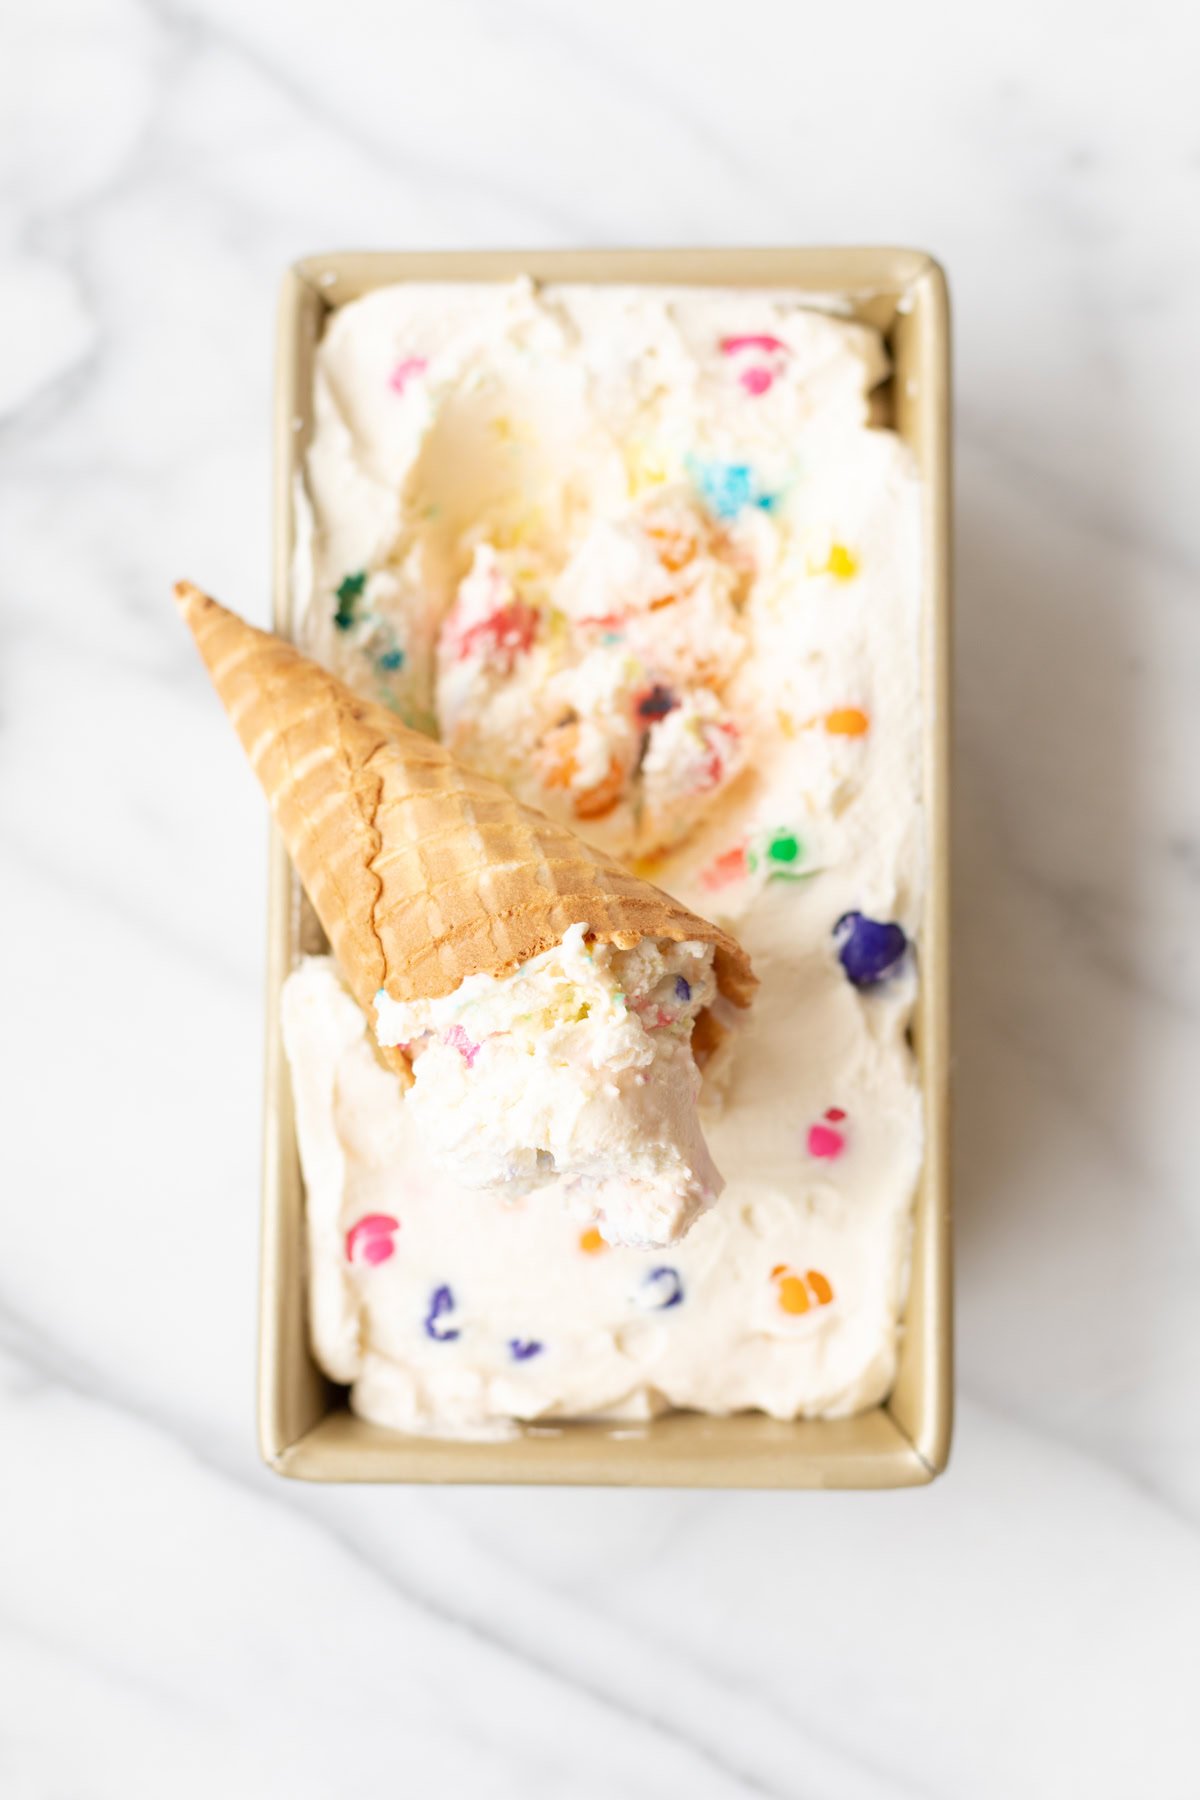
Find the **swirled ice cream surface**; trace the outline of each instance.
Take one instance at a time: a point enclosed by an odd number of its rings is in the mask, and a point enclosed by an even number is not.
[[[385,288],[336,312],[319,349],[307,487],[313,523],[300,576],[306,646],[363,691],[739,936],[762,982],[753,1008],[707,1063],[700,1120],[726,1190],[669,1251],[617,1248],[565,1201],[559,1175],[505,1201],[447,1176],[443,1147],[454,1108],[440,1108],[431,1064],[425,1099],[405,1095],[375,1057],[366,1023],[327,959],[308,960],[288,979],[284,1013],[308,1197],[313,1336],[318,1358],[365,1417],[408,1430],[501,1433],[519,1419],[650,1416],[668,1406],[840,1416],[881,1400],[892,1382],[907,1281],[911,1204],[922,1156],[921,1104],[909,1033],[922,898],[919,490],[909,451],[871,421],[871,396],[889,370],[879,334],[773,292],[552,286],[526,283]],[[440,1019],[432,1032],[448,1083],[462,1078],[466,1055]]]

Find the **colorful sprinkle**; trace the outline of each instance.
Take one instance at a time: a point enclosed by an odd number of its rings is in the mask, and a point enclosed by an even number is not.
[[[811,1125],[807,1134],[807,1149],[810,1156],[817,1159],[833,1160],[839,1157],[845,1148],[846,1139],[841,1132],[827,1125],[819,1123]]]
[[[458,1050],[465,1059],[468,1069],[472,1067],[480,1049],[480,1044],[472,1041],[463,1027],[456,1023],[446,1029],[443,1040],[447,1046]]]
[[[639,720],[649,723],[659,721],[667,716],[679,706],[679,701],[667,687],[656,682],[635,699],[635,712]]]
[[[594,1255],[605,1251],[610,1247],[597,1227],[591,1226],[580,1233],[578,1242],[580,1250],[586,1254]]]
[[[761,490],[753,470],[748,464],[719,461],[702,462],[690,457],[687,464],[689,474],[708,508],[720,519],[732,519],[750,505],[769,511],[778,503],[779,496]]]
[[[702,885],[709,891],[716,891],[746,877],[749,870],[747,847],[743,844],[734,847],[720,855],[701,872],[700,879]]]
[[[844,1109],[835,1106],[827,1109],[823,1115],[826,1120],[833,1122],[840,1122],[846,1119],[847,1115]]]
[[[544,1346],[540,1341],[532,1339],[526,1340],[513,1338],[508,1341],[508,1347],[511,1355],[515,1361],[526,1361],[542,1353]]]
[[[776,1266],[771,1273],[777,1288],[777,1299],[781,1310],[792,1316],[803,1316],[814,1305],[818,1307],[830,1305],[834,1298],[832,1286],[821,1272],[810,1269],[802,1277],[784,1263]]]
[[[724,337],[720,341],[720,349],[727,356],[746,349],[755,349],[768,353],[775,352],[788,353],[788,344],[770,334],[744,334]]]
[[[348,1263],[364,1262],[371,1266],[377,1266],[390,1258],[394,1252],[393,1234],[401,1228],[399,1220],[387,1214],[368,1214],[361,1218],[345,1233],[345,1255]]]
[[[807,1290],[801,1278],[793,1274],[785,1274],[778,1278],[777,1295],[779,1304],[783,1311],[791,1315],[802,1315],[809,1310],[810,1303]]]
[[[857,559],[847,547],[839,543],[833,543],[825,563],[817,566],[810,565],[810,572],[817,575],[828,574],[838,580],[849,580],[857,574],[859,566]]]
[[[680,1273],[671,1266],[660,1266],[651,1270],[644,1278],[639,1296],[639,1303],[651,1310],[665,1310],[681,1303],[684,1297],[684,1289]]]
[[[819,1305],[824,1306],[832,1303],[834,1296],[832,1287],[827,1278],[818,1271],[811,1269],[805,1273],[805,1282]]]
[[[460,660],[475,655],[490,655],[496,658],[506,673],[511,671],[517,655],[528,652],[535,638],[539,621],[539,612],[520,601],[511,601],[486,618],[468,627],[458,635],[456,649]]]
[[[894,972],[906,954],[908,941],[901,926],[893,922],[876,921],[857,911],[845,914],[836,922],[833,935],[838,957],[849,981],[858,989],[877,985]]]
[[[400,670],[404,665],[405,658],[404,651],[398,647],[393,647],[380,654],[377,660],[377,666],[381,671],[392,672]]]
[[[773,862],[790,865],[798,861],[802,852],[800,840],[791,832],[784,832],[775,835],[769,842],[766,849],[767,858]]]
[[[752,366],[741,373],[738,378],[740,384],[746,392],[755,397],[760,396],[769,390],[773,384],[775,377],[770,369],[760,366]]]
[[[336,590],[336,597],[339,603],[334,615],[334,623],[336,628],[343,631],[349,630],[355,623],[356,602],[362,597],[367,579],[367,571],[361,570],[345,577]]]
[[[400,360],[393,368],[389,376],[388,384],[393,391],[400,395],[404,394],[406,388],[412,380],[424,374],[428,367],[427,359],[418,355],[410,355]]]
[[[837,708],[826,714],[823,721],[825,729],[829,734],[850,737],[860,737],[868,732],[870,722],[868,716],[858,708]]]
[[[435,1341],[444,1342],[456,1340],[461,1334],[460,1329],[439,1323],[445,1315],[455,1310],[455,1300],[451,1288],[447,1285],[441,1285],[432,1292],[429,1309],[423,1322],[426,1335]]]
[[[691,985],[685,977],[680,975],[676,977],[674,987],[676,996],[682,1003],[686,1004],[690,1002],[692,995]]]

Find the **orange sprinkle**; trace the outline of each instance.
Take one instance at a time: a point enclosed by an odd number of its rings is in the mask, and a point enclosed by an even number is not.
[[[870,722],[867,715],[858,708],[837,708],[825,715],[824,722],[825,730],[830,734],[851,737],[859,737],[867,733]]]
[[[610,758],[607,774],[599,782],[577,794],[574,801],[574,813],[577,818],[585,820],[597,820],[608,816],[620,803],[626,783],[625,771],[615,755]]]
[[[796,1274],[786,1274],[778,1281],[778,1301],[782,1310],[791,1315],[801,1315],[809,1311],[810,1301],[804,1281]]]
[[[601,1233],[594,1225],[585,1229],[579,1236],[579,1247],[585,1254],[592,1255],[601,1253],[609,1248]]]
[[[683,530],[661,525],[647,525],[646,534],[654,544],[659,561],[669,572],[677,572],[686,566],[695,556],[699,547],[695,538]]]
[[[831,1285],[826,1277],[818,1271],[810,1269],[806,1272],[805,1281],[809,1290],[815,1299],[817,1304],[821,1306],[830,1304],[834,1297]]]

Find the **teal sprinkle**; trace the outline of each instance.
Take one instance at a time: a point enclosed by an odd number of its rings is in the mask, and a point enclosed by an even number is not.
[[[601,634],[601,644],[610,645],[621,642],[625,633],[618,631],[607,631]]]
[[[384,651],[377,659],[380,670],[387,671],[397,671],[403,667],[405,659],[403,650],[397,647]]]
[[[779,504],[780,496],[763,490],[751,466],[747,464],[715,460],[705,462],[691,456],[684,460],[688,473],[706,506],[720,519],[730,520],[749,505],[769,512]]]
[[[336,590],[336,597],[339,603],[334,615],[334,624],[340,631],[348,631],[355,622],[355,612],[356,602],[362,597],[367,579],[367,571],[361,570],[345,577]]]

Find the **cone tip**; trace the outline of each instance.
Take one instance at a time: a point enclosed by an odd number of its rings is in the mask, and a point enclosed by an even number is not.
[[[181,614],[185,619],[198,610],[207,608],[214,604],[202,591],[189,581],[179,580],[173,586],[173,598]]]

